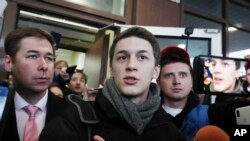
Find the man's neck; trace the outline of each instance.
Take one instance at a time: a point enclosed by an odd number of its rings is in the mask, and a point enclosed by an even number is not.
[[[42,98],[46,93],[48,91],[40,92],[42,93],[37,93],[33,92],[33,93],[25,91],[19,90],[17,90],[18,94],[28,103],[32,105],[35,105],[41,98],[42,100]]]
[[[169,107],[173,108],[182,109],[184,108],[187,102],[187,98],[182,100],[176,101],[172,101],[174,100],[164,98],[164,104]]]

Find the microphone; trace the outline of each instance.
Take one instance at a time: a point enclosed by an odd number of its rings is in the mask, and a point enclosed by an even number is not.
[[[203,127],[198,130],[195,136],[195,141],[230,141],[230,137],[229,136],[225,131],[220,128],[216,126],[210,125],[208,125]]]

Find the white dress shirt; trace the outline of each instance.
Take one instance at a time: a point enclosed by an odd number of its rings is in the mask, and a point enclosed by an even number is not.
[[[16,118],[17,124],[17,128],[20,140],[21,141],[23,141],[24,130],[26,121],[27,121],[29,116],[28,115],[23,109],[25,107],[29,105],[16,91],[14,98],[15,106]],[[39,109],[39,110],[36,114],[35,119],[37,126],[38,131],[38,135],[40,135],[41,132],[44,127],[46,115],[47,109],[48,91],[48,89],[46,93],[42,98],[42,99],[35,104]]]

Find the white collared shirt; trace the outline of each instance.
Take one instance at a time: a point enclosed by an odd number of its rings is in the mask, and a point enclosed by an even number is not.
[[[29,105],[16,91],[15,93],[14,99],[15,105],[16,118],[17,124],[17,128],[20,140],[21,141],[23,141],[24,130],[26,121],[27,121],[29,116],[28,115],[23,109],[25,107]],[[47,110],[48,89],[46,93],[35,105],[35,106],[39,107],[39,111],[36,114],[35,120],[37,125],[38,133],[39,136],[41,132],[44,127],[45,123],[45,121]]]

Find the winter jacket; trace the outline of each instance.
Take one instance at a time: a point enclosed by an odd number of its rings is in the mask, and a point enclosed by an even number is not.
[[[93,105],[98,118],[99,118],[100,122],[91,126],[92,130],[92,134],[91,136],[95,135],[99,135],[105,139],[105,141],[167,141],[186,141],[182,133],[174,124],[166,113],[161,106],[159,108],[154,114],[150,122],[146,126],[141,134],[138,134],[135,129],[130,126],[123,118],[121,118],[115,109],[109,101],[104,97],[100,91],[97,95],[96,100],[94,105]],[[81,122],[76,107],[71,107],[65,111],[65,116],[57,118],[48,125],[45,128],[41,134],[39,141],[88,141],[88,127],[86,123]]]

